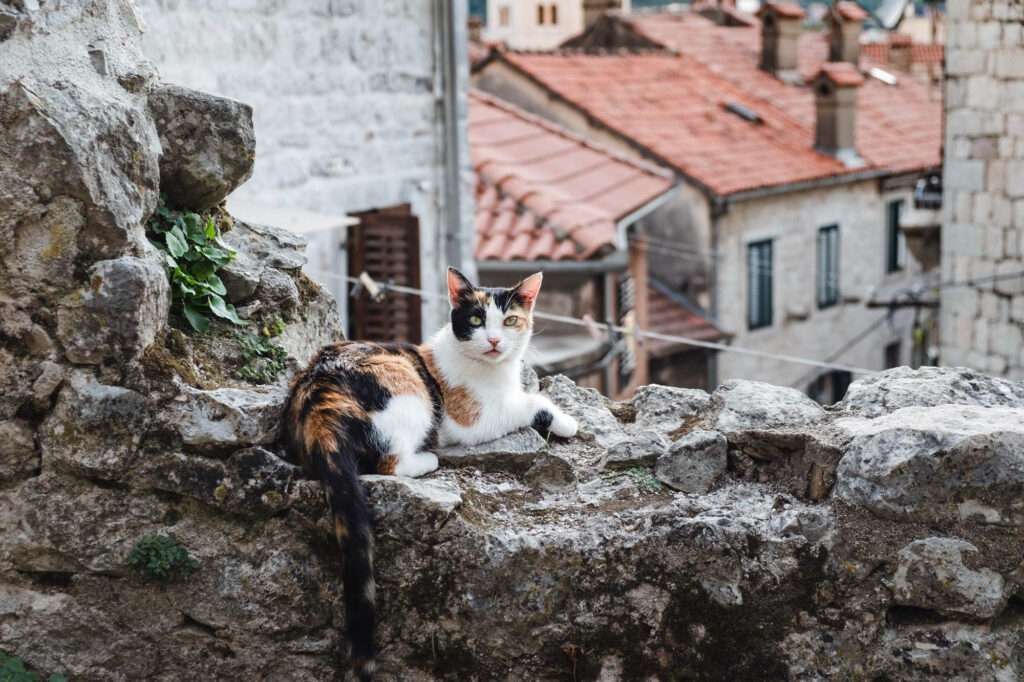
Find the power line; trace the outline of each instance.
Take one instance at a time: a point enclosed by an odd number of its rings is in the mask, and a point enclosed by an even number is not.
[[[680,336],[640,329],[632,329],[618,325],[585,320],[579,318],[540,311],[532,313],[535,318],[591,329],[599,329],[620,334],[633,334],[637,337],[725,352],[833,370],[845,371],[857,374],[869,374],[877,371],[851,366],[825,362],[787,354],[779,354]],[[423,299],[432,300],[447,299],[444,295],[402,285],[376,282],[382,292],[391,291],[407,295],[414,295]],[[358,278],[349,276],[345,277],[322,271],[309,271],[310,274],[362,286]]]

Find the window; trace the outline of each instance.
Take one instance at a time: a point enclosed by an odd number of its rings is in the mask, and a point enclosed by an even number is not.
[[[557,25],[558,21],[558,6],[555,4],[550,5],[549,22],[553,25]]]
[[[772,325],[773,310],[772,240],[765,240],[748,244],[748,325],[751,330]]]
[[[887,369],[893,368],[901,366],[901,344],[899,340],[886,345],[884,349],[884,368]]]
[[[887,203],[887,272],[891,273],[903,270],[905,266],[906,252],[905,236],[900,228],[900,216],[903,205],[903,200],[896,200]]]
[[[498,14],[498,20],[499,26],[504,27],[509,26],[510,22],[510,8],[506,5],[499,7]]]
[[[543,4],[539,4],[537,7],[537,21],[538,25],[544,25],[545,21],[545,8]]]
[[[817,240],[817,302],[819,308],[826,308],[837,304],[839,300],[839,225],[829,225],[819,229]]]
[[[849,371],[837,370],[824,373],[808,385],[807,394],[819,403],[826,405],[833,404],[842,400],[852,380],[852,375]]]

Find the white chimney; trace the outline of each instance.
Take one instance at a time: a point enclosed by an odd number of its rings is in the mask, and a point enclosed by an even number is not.
[[[805,14],[801,6],[793,2],[765,2],[757,13],[762,22],[761,35],[762,42],[760,68],[785,80],[798,80],[798,45]]]
[[[849,167],[857,167],[865,165],[856,149],[857,90],[865,79],[856,66],[846,62],[829,62],[824,64],[811,81],[816,103],[816,122],[815,149],[836,158]]]
[[[855,65],[859,65],[859,44],[863,23],[868,16],[867,12],[854,2],[847,0],[840,0],[830,10],[828,16],[830,28],[829,61],[834,62],[847,62]]]

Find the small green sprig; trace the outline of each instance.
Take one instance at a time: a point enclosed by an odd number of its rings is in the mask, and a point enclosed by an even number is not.
[[[137,541],[129,556],[129,564],[144,577],[155,582],[167,583],[176,578],[190,575],[198,569],[199,565],[189,554],[186,548],[179,545],[174,537],[166,535],[147,535]]]

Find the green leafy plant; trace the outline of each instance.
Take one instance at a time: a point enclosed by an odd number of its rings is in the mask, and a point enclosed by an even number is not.
[[[279,335],[285,330],[285,324],[279,315],[263,325],[259,334],[245,333],[236,333],[234,338],[238,341],[243,364],[236,373],[237,377],[252,383],[261,384],[273,383],[285,368],[288,352],[282,347],[270,340]]]
[[[177,541],[173,536],[163,535],[147,535],[137,541],[129,556],[129,564],[137,571],[149,580],[166,583],[177,577],[189,576],[200,566]]]
[[[0,682],[43,682],[43,676],[27,669],[21,658],[9,654],[0,650]],[[46,678],[46,682],[66,682],[66,678],[58,674],[54,674]]]
[[[171,209],[162,195],[157,209],[147,224],[147,233],[152,243],[163,252],[172,290],[174,308],[182,314],[194,330],[201,332],[208,330],[211,315],[240,326],[248,324],[238,316],[234,306],[225,301],[226,288],[217,272],[234,258],[235,252],[222,242],[219,229],[213,218],[192,212]]]

